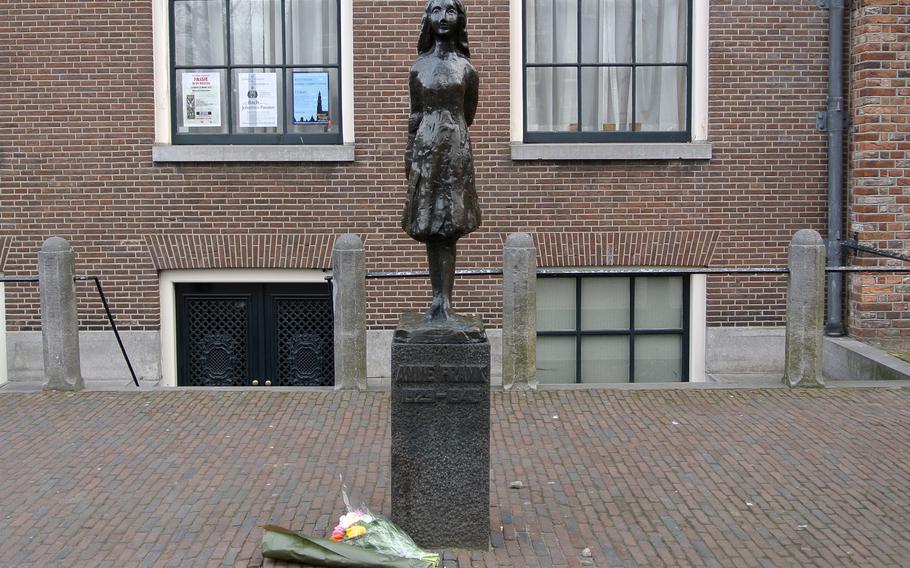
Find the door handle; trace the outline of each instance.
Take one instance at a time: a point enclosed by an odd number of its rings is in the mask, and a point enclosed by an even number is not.
[[[259,384],[259,383],[258,379],[253,379],[252,382],[252,386],[258,386]]]
[[[265,384],[265,386],[271,386],[272,384],[272,382],[268,379],[266,379]]]

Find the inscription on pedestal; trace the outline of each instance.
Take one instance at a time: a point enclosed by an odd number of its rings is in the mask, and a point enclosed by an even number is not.
[[[489,544],[489,516],[490,354],[489,343],[423,344],[392,342],[392,520],[424,547],[486,549]]]
[[[488,385],[489,368],[481,366],[433,365],[421,364],[398,367],[395,377],[396,382],[402,386],[401,393],[403,403],[424,404],[446,403],[451,404],[480,404],[483,400],[483,385]],[[473,384],[480,388],[467,388],[463,386]]]
[[[437,382],[452,383],[489,383],[489,366],[471,366],[440,364],[436,365],[428,364],[410,364],[402,366],[395,371],[395,380],[400,383],[433,383]]]

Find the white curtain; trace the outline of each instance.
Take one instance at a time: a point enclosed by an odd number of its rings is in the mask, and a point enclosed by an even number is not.
[[[637,48],[637,61],[648,63],[686,63],[687,51],[687,0],[638,0],[638,15],[636,24]],[[641,124],[642,131],[677,131],[685,129],[686,107],[686,67],[642,67],[637,70],[637,122]]]
[[[527,50],[527,63],[575,63],[577,59],[577,0],[528,0],[526,12]],[[577,68],[542,68],[529,68],[527,77],[528,105],[528,129],[532,131],[565,131],[577,126]]]
[[[175,38],[176,50],[175,57],[178,65],[220,65],[225,63],[224,12],[224,2],[194,0],[175,3]]]
[[[337,63],[337,17],[335,0],[287,0],[287,43],[288,63],[297,65]]]
[[[584,0],[582,4],[582,63],[632,63],[633,0]],[[632,75],[629,67],[609,67],[595,68],[583,68],[582,89],[582,118],[585,131],[627,131],[632,129]]]
[[[281,64],[281,23],[280,4],[279,0],[231,0],[231,21],[232,63],[237,64]]]
[[[686,67],[639,67],[636,72],[636,117],[632,117],[633,82],[632,67],[583,67],[580,79],[574,67],[528,67],[527,75],[528,131],[569,131],[578,129],[578,91],[580,87],[582,104],[582,126],[585,131],[679,131],[685,128],[686,96]],[[580,0],[582,13],[581,36],[581,63],[633,64],[633,25],[636,39],[634,61],[638,63],[686,63],[688,25],[686,0]],[[526,15],[527,51],[527,63],[577,63],[577,0],[527,0]],[[633,1],[636,17],[633,23]]]

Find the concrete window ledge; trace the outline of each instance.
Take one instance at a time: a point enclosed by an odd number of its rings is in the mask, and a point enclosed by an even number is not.
[[[511,159],[518,161],[546,160],[707,160],[712,158],[712,144],[705,141],[686,143],[617,143],[613,144],[599,143],[532,144],[511,142]]]
[[[152,161],[165,163],[170,162],[353,162],[355,157],[354,144],[334,145],[183,145],[155,144],[152,149]]]

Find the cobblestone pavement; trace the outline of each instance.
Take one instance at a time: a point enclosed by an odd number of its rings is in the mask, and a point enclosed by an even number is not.
[[[910,548],[910,389],[834,389],[809,391],[767,390],[604,390],[493,394],[491,548],[488,552],[445,551],[446,566],[907,566]],[[389,512],[389,401],[387,393],[158,391],[135,393],[113,392],[0,394],[0,566],[276,566],[260,557],[261,524],[274,523],[324,536],[342,511],[338,475],[374,509]],[[524,483],[521,489],[508,489],[516,479]]]

